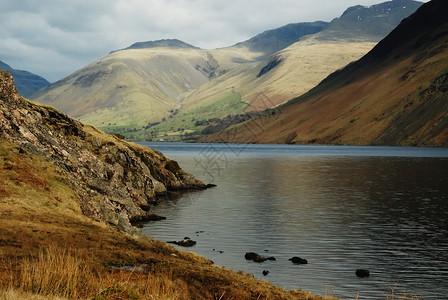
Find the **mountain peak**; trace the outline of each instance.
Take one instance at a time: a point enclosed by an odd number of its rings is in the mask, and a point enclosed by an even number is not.
[[[412,0],[394,0],[370,6],[357,5],[347,8],[339,18],[335,18],[329,25],[326,30],[324,30],[318,35],[318,39],[323,40],[337,40],[341,39],[348,40],[363,40],[377,42],[389,33],[404,19],[416,11],[423,3]]]
[[[165,48],[186,49],[200,49],[200,48],[189,44],[177,39],[163,39],[159,40],[142,42],[137,42],[126,48],[114,51],[111,52],[111,53],[123,50],[136,49],[160,48]]]

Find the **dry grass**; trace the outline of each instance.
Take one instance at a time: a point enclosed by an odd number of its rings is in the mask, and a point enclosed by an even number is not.
[[[169,274],[157,274],[145,272],[144,268],[132,270],[123,270],[106,268],[96,263],[92,257],[76,249],[68,250],[63,248],[49,247],[40,250],[37,258],[28,257],[3,266],[6,270],[3,275],[2,287],[5,291],[1,297],[7,299],[21,299],[25,294],[27,298],[31,295],[37,299],[41,297],[63,299],[84,299],[88,298],[99,299],[189,299],[188,287],[185,282],[179,279],[175,279]]]

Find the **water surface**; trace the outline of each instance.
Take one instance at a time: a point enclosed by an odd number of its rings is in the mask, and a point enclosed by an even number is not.
[[[432,148],[358,147],[324,146],[253,145],[147,143],[153,148],[160,150],[171,158],[178,161],[183,168],[206,182],[218,184],[216,188],[185,194],[176,199],[166,199],[152,211],[168,218],[164,221],[147,223],[144,232],[162,241],[177,240],[187,236],[197,241],[197,245],[188,249],[213,260],[215,264],[235,270],[240,270],[288,289],[303,289],[321,295],[333,295],[345,299],[384,299],[394,291],[395,295],[406,293],[410,296],[416,295],[423,299],[444,299],[448,291],[448,148]],[[243,258],[246,251],[254,251],[266,256],[274,256],[278,260],[261,263],[248,262]],[[371,277],[358,279],[354,273],[357,268],[370,269]],[[297,255],[308,260],[308,265],[294,265],[287,259]],[[264,269],[271,271],[265,278],[262,274]]]

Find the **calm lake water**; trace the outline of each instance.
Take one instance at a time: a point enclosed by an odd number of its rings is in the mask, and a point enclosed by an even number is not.
[[[288,289],[302,289],[321,295],[332,295],[345,299],[384,299],[388,294],[417,296],[421,299],[448,299],[448,148],[356,147],[332,146],[248,145],[160,143],[141,143],[161,151],[204,182],[218,184],[216,188],[184,194],[176,198],[164,201],[152,211],[168,218],[165,221],[147,223],[142,231],[162,241],[179,240],[187,236],[197,241],[197,245],[191,248],[178,248],[198,253],[229,269],[240,270]],[[246,261],[243,254],[253,251],[265,256],[273,256],[278,260],[259,263]],[[308,265],[294,265],[287,259],[297,255],[308,260]],[[354,271],[359,268],[369,269],[371,274],[368,278],[357,278]],[[266,269],[270,272],[265,278],[261,272]]]

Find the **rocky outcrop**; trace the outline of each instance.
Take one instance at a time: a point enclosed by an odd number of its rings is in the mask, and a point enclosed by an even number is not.
[[[103,221],[126,232],[134,232],[134,227],[130,224],[130,220],[144,219],[151,215],[147,210],[156,195],[167,191],[192,188],[197,189],[206,187],[203,183],[181,169],[176,162],[168,159],[161,153],[148,148],[124,141],[121,137],[108,135],[92,127],[70,118],[51,107],[35,104],[19,96],[11,75],[0,69],[0,137],[15,143],[22,149],[44,157],[53,163],[70,178],[70,184],[77,193],[83,213],[96,221]]]

